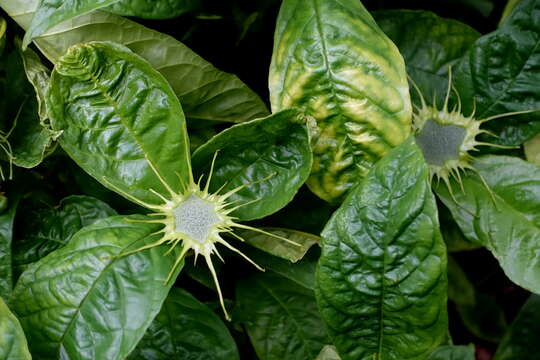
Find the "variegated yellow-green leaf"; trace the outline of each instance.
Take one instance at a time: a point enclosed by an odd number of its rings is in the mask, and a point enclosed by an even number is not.
[[[356,181],[366,175],[371,166],[389,150],[402,142],[410,132],[411,108],[404,62],[396,47],[379,28],[371,16],[358,0],[285,0],[281,8],[276,27],[274,48],[269,80],[272,110],[276,111],[291,107],[299,107],[317,120],[313,143],[314,161],[311,176],[307,183],[310,189],[320,197],[329,201],[340,200]]]

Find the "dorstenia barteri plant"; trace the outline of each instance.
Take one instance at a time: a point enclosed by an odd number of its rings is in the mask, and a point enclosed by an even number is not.
[[[51,77],[51,84],[47,99],[53,129],[63,132],[58,140],[66,152],[84,169],[104,185],[142,206],[153,211],[147,218],[128,220],[161,225],[153,241],[118,256],[124,256],[162,245],[170,246],[166,256],[180,246],[180,251],[166,281],[170,283],[177,268],[190,250],[204,257],[216,284],[222,308],[227,316],[211,255],[220,256],[216,245],[220,244],[250,260],[223,238],[226,234],[241,239],[232,229],[239,228],[261,232],[284,241],[290,240],[240,223],[237,221],[265,216],[281,208],[289,201],[308,175],[311,162],[309,139],[302,115],[297,110],[287,110],[269,117],[238,125],[217,136],[205,146],[215,150],[205,187],[201,188],[201,180],[195,182],[192,173],[185,119],[180,103],[167,81],[144,60],[119,44],[101,42],[74,45],[57,63]],[[220,163],[218,151],[222,150],[227,161],[234,163],[234,155],[227,149],[234,146],[234,136],[227,135],[246,131],[255,126],[267,142],[284,132],[292,136],[290,142],[284,142],[290,151],[282,153],[272,150],[266,155],[274,158],[274,162],[290,163],[289,169],[279,171],[258,161],[250,162],[244,159],[240,169],[248,176],[254,171],[260,178],[229,189],[231,177],[222,177],[228,162]],[[217,191],[209,192],[214,171],[220,182]],[[282,191],[276,198],[265,198],[265,193],[276,187]],[[243,216],[238,210],[251,206],[252,210]],[[257,202],[267,203],[266,210],[257,209]],[[256,198],[251,201],[245,201],[246,194]],[[244,195],[236,195],[244,190]],[[199,153],[204,152],[204,145]]]

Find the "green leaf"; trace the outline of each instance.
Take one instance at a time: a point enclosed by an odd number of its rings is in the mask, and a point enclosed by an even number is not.
[[[341,359],[338,354],[336,349],[335,346],[331,345],[326,345],[321,351],[320,353],[315,360],[341,360]]]
[[[111,41],[123,44],[145,59],[168,80],[179,99],[188,118],[195,120],[207,120],[231,122],[241,122],[268,115],[268,111],[263,101],[236,76],[218,70],[183,44],[172,37],[149,29],[127,19],[99,10],[75,18],[56,27],[46,36],[36,39],[36,43],[45,56],[54,63],[74,44],[92,41]],[[37,6],[38,0],[0,0],[0,6],[24,28],[28,28],[32,16]]]
[[[515,157],[497,156],[485,156],[478,159],[473,165],[492,190],[489,190],[478,176],[469,173],[462,177],[465,192],[461,191],[458,185],[452,180],[453,195],[457,203],[451,197],[446,186],[441,185],[436,188],[437,194],[450,210],[465,236],[470,240],[488,248],[497,259],[507,276],[518,285],[534,292],[540,292],[540,260],[535,254],[540,251],[540,167]]]
[[[260,360],[295,360],[314,359],[328,341],[326,330],[318,312],[313,291],[297,285],[291,281],[271,273],[261,273],[249,278],[241,280],[238,284],[236,295],[238,309],[235,311],[242,315],[241,321],[244,323],[253,346]]]
[[[7,75],[4,87],[5,100],[7,104],[6,111],[3,115],[2,121],[2,125],[4,132],[9,134],[7,138],[11,148],[11,159],[14,164],[21,167],[32,168],[38,165],[43,160],[45,153],[51,142],[51,132],[41,125],[38,110],[38,103],[36,95],[32,86],[27,79],[22,57],[23,53],[18,50],[15,50],[8,55],[6,62],[6,71]]]
[[[472,334],[481,339],[495,343],[499,343],[507,328],[507,324],[504,312],[492,297],[481,293],[476,292],[473,304],[457,304],[456,308],[465,326]]]
[[[296,106],[316,119],[317,125],[313,143],[314,163],[308,186],[320,197],[328,201],[339,201],[359,178],[363,178],[371,166],[389,150],[403,141],[410,133],[411,107],[404,62],[396,47],[379,28],[371,16],[358,0],[285,0],[282,5],[277,22],[269,81],[272,110],[276,111]]]
[[[239,355],[235,342],[224,323],[210,308],[182,289],[173,288],[165,301],[161,310],[134,351],[127,359],[156,360],[184,359],[201,360],[205,359],[220,360],[239,360]]]
[[[22,328],[16,316],[11,313],[11,312],[1,297],[0,298],[0,359],[7,360],[31,360],[32,358],[28,349],[28,345]]]
[[[537,165],[540,165],[540,134],[537,134],[536,136],[524,143],[524,150],[526,157],[527,160]]]
[[[7,25],[5,20],[1,17],[0,18],[0,55],[2,55],[5,45],[6,35],[6,31]]]
[[[21,224],[17,226],[18,236],[13,245],[13,266],[24,268],[42,258],[51,252],[66,245],[77,231],[84,227],[92,224],[100,219],[116,215],[115,211],[107,204],[97,199],[86,196],[77,196],[73,195],[63,199],[57,207],[45,209],[27,213],[21,215]]]
[[[99,8],[107,6],[120,0],[40,0],[39,5],[35,11],[30,24],[23,40],[23,50],[36,38],[40,36],[53,27],[65,21],[73,18],[77,16]]]
[[[443,346],[435,350],[426,360],[475,360],[475,348],[473,344],[466,346]]]
[[[14,310],[26,332],[33,355],[40,359],[124,359],[134,348],[160,309],[172,285],[164,283],[175,260],[174,255],[164,255],[166,248],[158,247],[124,256],[128,251],[135,250],[156,240],[156,235],[152,235],[160,226],[130,221],[145,218],[116,216],[104,219],[79,231],[66,246],[51,253],[33,265],[21,275],[13,294]]]
[[[292,244],[268,235],[250,230],[242,231],[238,233],[247,243],[270,254],[290,261],[294,263],[302,259],[309,249],[314,245],[319,243],[320,237],[307,233],[294,230],[278,228],[260,228],[263,230],[289,240],[290,240],[298,245]]]
[[[8,208],[0,214],[0,293],[3,296],[10,296],[13,286],[12,261],[12,247],[13,229],[14,221],[18,203],[18,197],[12,197],[8,199]]]
[[[31,49],[27,48],[25,51],[21,51],[22,58],[25,72],[28,80],[33,87],[37,97],[38,105],[38,112],[41,125],[46,129],[50,131],[53,138],[56,138],[59,134],[53,132],[48,121],[48,114],[45,101],[46,94],[50,81],[50,71],[42,62],[38,55]]]
[[[107,7],[105,10],[123,16],[133,16],[148,19],[167,19],[174,18],[188,12],[199,9],[202,5],[201,0],[121,0]]]
[[[540,296],[536,295],[531,295],[520,311],[506,334],[500,344],[494,357],[494,360],[514,360],[531,359],[535,358],[540,350]]]
[[[184,115],[180,103],[166,80],[144,60],[123,46],[111,43],[94,42],[74,46],[56,65],[51,77],[51,85],[46,100],[54,131],[63,131],[58,140],[65,151],[87,172],[105,186],[144,206],[159,204],[163,202],[153,191],[166,196],[170,195],[166,187],[180,194],[182,188],[181,181],[187,184],[191,172],[189,146]]]
[[[446,301],[447,297],[446,250],[439,229],[436,204],[429,182],[428,168],[418,147],[410,137],[405,143],[390,152],[374,166],[364,181],[352,191],[340,208],[336,211],[322,233],[322,252],[317,271],[317,298],[321,314],[327,325],[341,356],[344,360],[413,360],[423,360],[439,345],[445,341],[447,334],[447,322]]]
[[[461,98],[464,114],[470,114],[476,105],[475,118],[482,119],[507,112],[540,109],[540,93],[538,89],[540,74],[537,69],[540,64],[540,2],[533,0],[522,0],[497,30],[480,38],[461,61],[456,75],[455,84]],[[486,122],[485,127],[499,137],[494,140],[509,145],[519,145],[540,131],[540,114],[537,112],[529,114]],[[489,138],[492,143],[494,138]]]
[[[405,61],[407,73],[418,87],[425,98],[431,100],[435,93],[438,104],[442,105],[447,89],[448,81],[448,67],[456,64],[460,59],[480,36],[480,33],[467,25],[453,19],[442,18],[429,11],[414,10],[387,10],[373,13],[375,19],[380,27],[398,47]],[[421,105],[416,91],[412,90],[411,95],[416,105]]]
[[[475,289],[472,283],[471,284],[465,273],[452,256],[448,256],[448,262],[447,266],[448,274],[448,298],[457,304],[462,305],[475,305]]]
[[[492,342],[499,342],[507,327],[507,324],[503,310],[492,297],[476,291],[474,285],[470,282],[465,273],[453,258],[449,256],[448,267],[448,298],[453,301],[464,325],[472,334],[481,339]]]
[[[268,117],[233,126],[218,134],[196,150],[192,160],[195,174],[208,173],[214,154],[218,151],[210,186],[211,192],[215,192],[224,185],[223,192],[229,191],[245,184],[249,184],[229,198],[242,206],[231,214],[242,220],[251,220],[264,217],[277,211],[289,203],[307,178],[311,169],[312,157],[307,127],[303,123],[302,114],[295,110],[290,109],[279,112]]]
[[[309,252],[300,260],[295,263],[276,256],[268,256],[268,253],[247,245],[240,244],[240,250],[256,263],[265,269],[265,271],[270,271],[296,283],[296,285],[299,285],[311,290],[315,290],[315,273],[316,267],[320,254],[318,247]]]

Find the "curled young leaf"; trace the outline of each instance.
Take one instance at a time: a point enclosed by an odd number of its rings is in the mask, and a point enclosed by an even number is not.
[[[436,204],[428,178],[428,170],[420,150],[410,137],[406,142],[390,152],[373,167],[366,178],[353,190],[325,227],[322,236],[322,252],[317,271],[317,298],[321,314],[327,325],[336,347],[343,360],[423,360],[447,338],[447,322],[446,301],[447,297],[446,250],[439,229]]]
[[[327,201],[339,201],[359,178],[364,177],[371,166],[393,147],[401,143],[410,134],[411,106],[404,63],[396,47],[379,28],[371,16],[358,0],[285,0],[282,5],[277,22],[269,81],[272,110],[276,111],[296,106],[316,119],[318,127],[313,143],[314,163],[308,185],[313,192]]]
[[[143,59],[120,44],[93,42],[74,46],[57,63],[51,77],[51,85],[46,99],[53,129],[62,133],[58,140],[63,148],[82,168],[105,186],[142,205],[159,204],[163,201],[156,193],[167,195],[170,188],[180,194],[183,184],[187,184],[191,174],[189,145],[184,114],[177,98],[167,81]]]

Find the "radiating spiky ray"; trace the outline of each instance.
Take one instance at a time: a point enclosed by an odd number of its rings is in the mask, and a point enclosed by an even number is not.
[[[471,153],[478,150],[478,146],[489,146],[503,148],[513,148],[505,146],[483,142],[476,139],[480,134],[495,135],[488,131],[480,128],[483,123],[508,116],[533,112],[539,110],[529,110],[500,114],[482,119],[475,119],[476,106],[474,101],[473,110],[469,116],[464,116],[461,112],[461,102],[460,95],[452,84],[452,70],[449,66],[448,85],[442,108],[438,109],[434,99],[432,106],[428,105],[422,93],[412,79],[409,79],[420,97],[421,107],[415,106],[413,114],[413,129],[416,135],[416,141],[422,151],[429,166],[431,179],[436,178],[438,182],[443,181],[447,187],[453,200],[457,202],[453,193],[450,178],[454,178],[463,192],[464,190],[461,174],[467,170],[476,172],[491,195],[494,200],[494,195],[489,187],[482,177],[473,167],[474,157]],[[457,102],[450,111],[449,107],[450,98],[453,91],[456,96]]]
[[[233,232],[234,228],[246,229],[262,233],[298,246],[302,246],[283,237],[246,225],[237,223],[235,217],[229,215],[239,208],[254,201],[232,206],[236,202],[228,200],[231,196],[253,183],[243,184],[222,194],[223,186],[215,193],[210,193],[209,189],[217,153],[215,152],[205,186],[201,189],[202,176],[195,182],[192,173],[189,174],[189,183],[185,184],[181,176],[177,174],[181,181],[181,192],[176,194],[154,167],[150,165],[152,169],[169,194],[164,195],[153,189],[149,189],[162,203],[157,205],[145,202],[125,192],[120,188],[104,179],[108,185],[129,199],[155,212],[144,219],[132,219],[128,221],[161,224],[162,228],[151,235],[160,235],[159,239],[151,243],[120,255],[124,256],[155,247],[165,245],[169,247],[164,256],[171,254],[176,247],[180,246],[181,250],[165,282],[171,281],[176,270],[189,251],[193,251],[195,263],[199,255],[203,256],[214,280],[225,317],[230,321],[230,317],[225,307],[222,293],[214,266],[210,257],[214,254],[223,261],[215,245],[220,244],[239,255],[263,272],[264,270],[239,250],[230,244],[223,238],[221,234],[229,234],[243,242],[245,240]],[[266,181],[266,177],[256,182]]]

